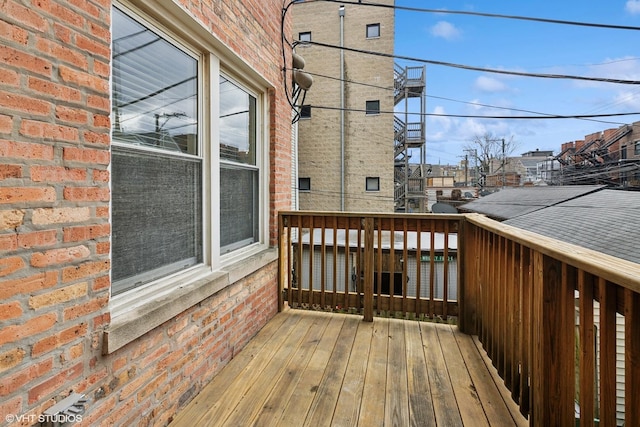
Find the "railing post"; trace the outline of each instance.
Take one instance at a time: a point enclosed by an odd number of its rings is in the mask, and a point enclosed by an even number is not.
[[[574,312],[573,293],[574,286],[570,286],[571,279],[560,261],[548,257],[539,252],[534,252],[534,295],[532,319],[535,323],[533,327],[533,369],[532,376],[533,402],[531,426],[567,426],[575,424],[574,399],[575,392],[574,377],[575,337],[574,327],[575,323],[574,316],[569,314]]]
[[[370,217],[364,218],[364,229],[365,233],[364,238],[364,301],[363,305],[364,315],[364,321],[371,322],[373,321],[373,291],[374,269],[374,218]]]
[[[279,250],[278,273],[278,312],[282,312],[284,307],[284,284],[285,280],[286,264],[289,252],[288,251],[288,246],[291,242],[288,242],[284,233],[285,228],[283,214],[278,214],[278,246]]]

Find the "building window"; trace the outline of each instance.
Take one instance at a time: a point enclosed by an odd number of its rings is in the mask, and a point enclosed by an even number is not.
[[[310,119],[311,117],[311,106],[309,105],[302,105],[300,111],[300,118],[303,119]]]
[[[379,114],[380,112],[380,101],[378,100],[375,100],[371,101],[366,101],[366,114],[368,115]]]
[[[370,24],[366,26],[366,38],[379,38],[380,36],[380,25],[381,24],[378,23],[374,24]]]
[[[219,74],[220,60],[208,52],[198,52],[123,9],[113,7],[112,88],[112,294],[117,295],[145,285],[145,290],[174,285],[194,268],[217,269],[226,253],[265,241],[260,220],[265,214],[264,180],[265,150],[261,129],[264,125],[264,91],[245,88],[238,77]],[[215,69],[215,82],[209,76],[208,69]],[[210,106],[202,101],[207,98],[218,104]],[[211,118],[211,111],[219,111],[219,115]]]
[[[256,97],[225,77],[220,75],[220,239],[221,253],[226,253],[253,243],[259,240],[259,183],[260,171],[258,164],[256,141],[257,137],[256,106]]]
[[[366,191],[380,191],[380,178],[378,177],[366,177],[366,184],[365,182]]]
[[[299,35],[298,39],[299,41],[304,43],[307,42],[311,42],[312,40],[311,36],[311,32],[300,32]]]
[[[635,143],[634,141],[634,155],[640,155],[640,141],[636,141]]]
[[[112,266],[113,293],[116,294],[192,266],[203,261],[202,229],[202,188],[203,158],[198,142],[199,58],[168,41],[158,32],[146,27],[118,9],[113,8],[113,25],[112,136],[114,143],[112,149],[112,243],[113,247]]]
[[[306,177],[304,178],[298,178],[298,190],[301,191],[310,191],[311,189],[311,178]]]

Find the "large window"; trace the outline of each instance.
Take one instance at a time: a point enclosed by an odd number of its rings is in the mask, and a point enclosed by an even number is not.
[[[202,159],[198,145],[198,58],[175,45],[118,9],[113,8],[113,29],[112,134],[114,143],[112,149],[112,200],[113,244],[112,269],[113,293],[116,294],[202,262]]]
[[[260,118],[263,97],[230,76],[215,75],[215,81],[208,81],[208,69],[219,70],[217,59],[206,52],[192,51],[189,46],[123,9],[113,7],[112,86],[112,293],[117,294],[148,284],[152,287],[159,283],[172,285],[176,280],[160,280],[198,266],[205,267],[220,265],[224,254],[261,241],[260,212],[264,203],[260,194],[263,180],[261,175],[264,156],[259,129],[263,122]],[[211,112],[219,110],[219,116],[211,117]],[[202,102],[211,99],[209,106]]]

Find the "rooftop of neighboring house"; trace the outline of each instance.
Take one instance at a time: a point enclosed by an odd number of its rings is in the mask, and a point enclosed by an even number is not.
[[[465,210],[482,213],[495,218],[499,215],[506,215],[504,223],[513,226],[640,264],[640,192],[604,189],[600,186],[566,186],[564,187],[534,187],[504,190],[465,205]]]
[[[526,187],[506,188],[487,196],[478,199],[459,207],[459,211],[481,213],[491,218],[502,221],[517,217],[526,214],[604,189],[606,187],[593,185],[594,186],[548,186]]]

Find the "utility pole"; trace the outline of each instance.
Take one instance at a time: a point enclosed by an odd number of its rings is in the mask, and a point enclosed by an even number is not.
[[[505,179],[505,165],[506,161],[505,154],[505,139],[503,138],[501,139],[502,145],[502,188],[505,188],[506,184]]]

